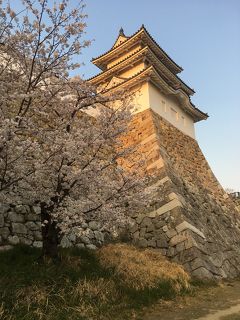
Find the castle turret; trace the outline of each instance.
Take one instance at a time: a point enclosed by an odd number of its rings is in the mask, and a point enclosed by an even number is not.
[[[128,37],[124,33],[122,27],[112,48],[108,51],[96,58],[92,59],[92,62],[101,69],[101,72],[89,80],[90,83],[99,86],[102,92],[106,92],[110,90],[125,89],[139,91],[135,101],[139,112],[150,108],[160,115],[184,133],[194,138],[195,137],[194,128],[194,122],[207,119],[208,115],[196,108],[189,97],[194,94],[194,90],[181,80],[177,74],[183,70],[180,66],[175,63],[150,35],[143,25],[136,33]]]
[[[174,261],[182,263],[186,270],[194,276],[202,278],[219,278],[240,276],[240,214],[231,198],[226,193],[212,172],[195,138],[194,123],[205,119],[209,116],[197,108],[191,101],[190,97],[194,94],[194,90],[181,80],[178,75],[183,69],[170,58],[151,36],[143,25],[136,33],[127,37],[122,28],[112,48],[91,61],[101,69],[100,73],[88,80],[91,84],[96,85],[103,94],[117,90],[127,90],[134,92],[136,109],[132,122],[132,127],[126,140],[129,145],[137,143],[141,152],[147,160],[146,168],[153,176],[153,181],[159,192],[159,200],[152,205],[133,215],[135,223],[130,232],[133,241],[139,246],[155,248]]]

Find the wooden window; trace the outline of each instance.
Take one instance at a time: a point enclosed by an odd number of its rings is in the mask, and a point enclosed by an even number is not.
[[[178,113],[175,109],[171,108],[171,116],[178,121],[178,117],[179,117]]]
[[[181,116],[181,122],[184,127],[186,125],[186,121],[184,116]]]
[[[164,100],[161,101],[162,105],[162,110],[165,112],[167,112],[167,108],[166,101]]]

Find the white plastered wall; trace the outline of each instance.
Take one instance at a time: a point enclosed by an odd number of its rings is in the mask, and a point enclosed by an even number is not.
[[[195,132],[193,119],[185,112],[182,109],[178,101],[175,97],[167,95],[163,93],[157,88],[149,82],[145,82],[145,83],[141,85],[138,89],[135,94],[135,98],[134,102],[136,106],[136,112],[140,112],[150,108],[161,116],[173,125],[184,133],[191,137],[195,139]]]

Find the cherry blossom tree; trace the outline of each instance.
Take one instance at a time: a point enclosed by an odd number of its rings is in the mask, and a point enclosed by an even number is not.
[[[71,78],[69,74],[80,66],[75,62],[81,51],[91,43],[84,39],[86,23],[85,24],[84,4],[80,0],[78,7],[71,5],[69,0],[50,2],[46,0],[22,0],[22,10],[18,13],[12,11],[11,4],[0,1],[0,53],[1,57],[0,68],[0,201],[11,204],[26,203],[30,204],[39,203],[41,207],[43,246],[43,255],[54,257],[58,255],[57,246],[62,233],[87,220],[98,220],[101,226],[113,230],[126,224],[131,211],[139,211],[149,203],[151,192],[146,187],[149,179],[144,172],[143,160],[135,146],[125,148],[123,142],[132,118],[132,109],[131,96],[123,92],[105,95],[98,92],[85,81],[78,77]]]

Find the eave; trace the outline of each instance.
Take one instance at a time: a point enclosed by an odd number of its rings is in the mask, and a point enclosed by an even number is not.
[[[165,91],[165,94],[170,95],[176,96],[178,99],[181,105],[182,109],[186,112],[193,118],[194,122],[199,122],[197,121],[205,120],[208,118],[208,114],[207,114],[203,112],[194,105],[191,101],[189,97],[181,88],[179,89],[174,89],[165,82],[164,80],[157,71],[157,70],[153,68],[153,72],[151,76],[150,81],[151,82],[157,87],[162,90]]]
[[[136,33],[131,36],[125,41],[114,48],[112,48],[108,51],[101,55],[97,57],[92,59],[92,62],[102,70],[106,70],[108,62],[112,60],[118,56],[126,52],[135,45],[139,44],[143,44],[144,46],[148,45],[158,58],[175,74],[180,73],[183,69],[173,61],[161,47],[157,43],[147,31],[143,25]]]
[[[116,75],[121,71],[134,65],[146,58],[150,61],[150,64],[154,66],[159,72],[163,72],[166,77],[167,77],[166,81],[172,83],[171,85],[175,88],[180,87],[189,95],[192,95],[196,92],[182,81],[177,75],[172,73],[156,56],[155,53],[148,47],[146,46],[142,49],[141,49],[124,59],[108,69],[87,80],[92,84],[96,84],[95,85],[112,76],[112,75]]]
[[[208,119],[208,115],[197,108],[194,105],[190,100],[188,95],[181,89],[174,89],[166,83],[164,79],[160,75],[156,69],[152,66],[151,66],[141,71],[132,77],[117,85],[100,93],[105,94],[111,91],[118,91],[123,90],[126,88],[130,88],[140,84],[143,82],[147,81],[152,83],[167,95],[172,95],[177,97],[184,111],[186,112],[193,118],[194,122]]]

